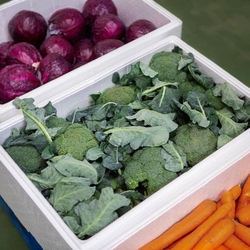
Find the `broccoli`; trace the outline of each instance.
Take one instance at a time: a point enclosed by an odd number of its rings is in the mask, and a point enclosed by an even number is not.
[[[88,150],[89,149],[94,147],[98,145],[97,141],[92,131],[82,124],[75,123],[68,126],[64,133],[55,138],[54,142],[55,146],[56,153],[59,155],[64,155],[69,154],[74,157],[74,158],[79,160],[83,160]]]
[[[217,110],[220,110],[226,107],[226,106],[222,101],[220,97],[214,95],[213,92],[213,88],[211,89],[207,89],[205,93],[207,97],[207,101],[209,105]]]
[[[206,90],[199,84],[197,82],[193,81],[186,81],[182,82],[182,83],[178,85],[178,88],[183,99],[184,100],[186,100],[188,96],[188,94],[190,91],[194,91],[197,92],[202,93],[204,94]]]
[[[214,152],[217,148],[217,136],[208,128],[204,128],[200,127],[197,125],[190,125],[187,124],[180,126],[177,128],[175,136],[173,138],[174,143],[181,148],[186,155],[186,157],[187,161],[190,166],[193,166]]]
[[[152,69],[157,72],[158,72],[158,77],[160,81],[171,82],[182,82],[186,81],[187,77],[187,73],[181,70],[178,70],[178,64],[181,59],[182,55],[177,53],[171,52],[162,51],[155,54],[153,56],[150,61],[149,66]]]
[[[161,153],[162,147],[145,147],[140,149],[134,153],[131,157],[127,157],[124,161],[124,171],[122,175],[124,179],[126,186],[130,189],[139,189],[141,185],[146,191],[146,195],[150,195],[152,194],[170,182],[177,177],[177,173],[168,171],[164,167],[165,161]]]
[[[133,88],[129,86],[118,86],[120,85],[105,89],[100,95],[98,99],[96,100],[96,104],[100,104],[104,103],[113,102],[123,105],[126,105],[134,101],[135,96],[135,92]]]
[[[18,146],[20,145],[15,145],[5,149],[7,152],[20,168],[26,173],[33,173],[37,172],[45,166],[45,162],[38,151],[34,146],[30,145],[26,145]]]

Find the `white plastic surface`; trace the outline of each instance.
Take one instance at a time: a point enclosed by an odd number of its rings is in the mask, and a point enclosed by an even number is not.
[[[0,148],[0,194],[24,225],[35,237],[44,249],[100,250],[109,250],[113,249],[120,250],[135,250],[158,235],[190,211],[204,198],[218,199],[223,191],[228,189],[234,185],[243,182],[250,172],[250,146],[249,142],[250,136],[250,129],[236,138],[166,186],[88,240],[79,240],[63,222],[59,216],[35,187],[1,147]],[[169,51],[176,45],[182,48],[185,53],[192,52],[202,72],[212,77],[218,83],[227,81],[234,87],[236,91],[243,94],[250,99],[250,89],[191,47],[175,36],[170,36],[128,59],[112,67],[113,72],[117,71],[122,74],[126,72],[130,64],[139,61],[147,63],[154,53],[164,50]],[[101,91],[111,85],[112,72],[107,71],[104,77],[96,77],[77,85],[68,92],[62,92],[50,100],[58,110],[58,115],[64,117],[76,108],[88,105],[89,95]],[[0,124],[0,144],[9,135],[13,127],[19,128],[23,123],[23,115],[18,115]],[[43,106],[47,103],[42,101],[39,105]]]
[[[120,0],[113,0],[117,8],[119,17],[121,18],[126,26],[130,25],[133,21],[140,19],[147,19],[151,21],[156,25],[157,29],[146,35],[117,49],[110,53],[64,75],[22,96],[22,98],[27,97],[33,97],[37,103],[49,99],[58,93],[67,90],[76,84],[97,75],[101,74],[109,68],[130,56],[134,55],[138,51],[149,46],[170,35],[181,37],[182,27],[182,21],[160,5],[150,0],[128,0],[124,1]],[[13,15],[19,11],[24,9],[37,11],[42,14],[45,18],[47,20],[53,12],[61,8],[69,7],[73,7],[81,11],[86,0],[46,0],[42,1],[38,0],[14,0],[0,6],[0,43],[11,39],[7,30],[7,26],[10,19]],[[13,106],[11,101],[0,106],[0,123],[10,118],[19,113]]]

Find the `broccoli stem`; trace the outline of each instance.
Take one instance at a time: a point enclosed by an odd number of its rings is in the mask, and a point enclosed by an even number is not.
[[[158,84],[142,92],[142,96],[143,96],[155,91],[156,90],[162,88],[162,87],[171,85],[176,86],[176,83],[164,82],[160,84]]]
[[[26,110],[21,107],[20,107],[23,113],[36,123],[41,130],[44,134],[47,140],[50,144],[53,142],[51,137],[50,135],[43,124],[37,119],[26,111]]]

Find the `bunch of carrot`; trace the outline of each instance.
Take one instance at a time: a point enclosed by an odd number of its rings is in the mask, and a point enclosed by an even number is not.
[[[223,250],[250,250],[250,174],[243,185],[237,185],[228,190],[223,192],[220,200],[217,202],[207,199],[202,202],[191,212],[157,238],[141,247],[140,250]]]

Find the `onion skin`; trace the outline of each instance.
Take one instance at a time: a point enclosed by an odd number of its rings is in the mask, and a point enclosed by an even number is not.
[[[0,43],[0,70],[6,66],[7,66],[7,59],[6,61],[8,53],[8,52],[12,45],[14,45],[14,42],[12,41],[6,41],[8,42],[4,42]]]
[[[83,65],[93,60],[93,47],[94,45],[91,39],[85,38],[79,41],[74,45],[75,59],[75,64],[82,65]]]
[[[40,53],[37,48],[33,45],[26,42],[22,42],[12,45],[8,52],[6,60],[8,65],[15,64],[26,64],[32,66],[36,69],[39,63],[42,59],[42,57]]]
[[[96,18],[97,17],[101,15],[107,14],[109,13],[117,15],[118,14],[117,9],[113,1],[111,0],[87,0],[84,5],[83,8],[82,12],[84,17],[86,21],[88,26],[92,26]]]
[[[0,73],[0,102],[5,103],[14,99],[15,98],[20,96],[42,85],[40,81],[36,75],[34,70],[31,66],[23,64],[14,64],[12,65],[8,65],[1,70]]]
[[[81,12],[76,9],[72,8],[64,8],[58,10],[52,14],[48,21],[48,26],[49,34],[52,35],[60,35],[70,42],[70,43],[74,43],[81,39],[84,35],[85,31],[85,20]]]
[[[56,53],[51,53],[44,57],[40,63],[38,69],[38,73],[39,77],[41,80],[42,84],[44,84],[57,78],[71,71],[72,69],[72,67],[70,63],[62,56]]]
[[[64,38],[60,36],[58,36],[54,35],[56,36],[51,36],[46,38],[41,45],[39,49],[40,52],[43,58],[44,57],[51,53],[55,53],[59,54],[64,57],[67,61],[72,64],[74,63],[75,56],[74,55],[74,49],[70,42]]]
[[[124,45],[124,44],[121,40],[115,39],[109,39],[98,42],[93,48],[93,56],[95,59],[100,57],[120,47]]]
[[[11,19],[8,24],[8,31],[11,37],[15,43],[22,42],[27,42],[34,45],[34,46],[39,47],[42,42],[45,38],[47,34],[47,27],[48,29],[47,23],[44,17],[39,13],[32,11],[26,10],[22,10],[15,14]]]
[[[122,39],[125,33],[126,28],[125,25],[121,19],[117,16],[113,14],[107,14],[97,17],[92,27],[92,38],[94,42],[95,43],[108,39]]]
[[[141,19],[137,20],[130,25],[129,26],[126,31],[125,38],[126,43],[130,42],[149,33],[157,28],[151,21],[144,19]]]

